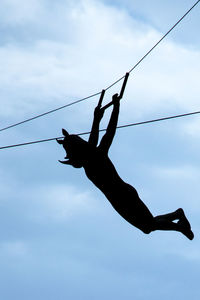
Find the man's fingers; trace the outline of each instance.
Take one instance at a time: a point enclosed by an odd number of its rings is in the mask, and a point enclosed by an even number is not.
[[[121,98],[118,94],[114,94],[112,98],[112,100],[113,104],[118,102],[122,99]]]

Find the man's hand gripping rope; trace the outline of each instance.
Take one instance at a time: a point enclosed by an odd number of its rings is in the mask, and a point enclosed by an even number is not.
[[[100,120],[102,119],[103,115],[105,110],[112,105],[118,104],[121,99],[122,99],[125,89],[129,75],[129,73],[126,73],[124,79],[122,87],[119,96],[117,93],[113,95],[112,99],[113,100],[104,106],[102,107],[101,108],[103,99],[104,98],[105,90],[102,90],[102,91],[97,107],[95,109],[94,113],[94,117]]]

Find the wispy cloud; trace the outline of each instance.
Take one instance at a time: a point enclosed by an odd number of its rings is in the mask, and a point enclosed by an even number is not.
[[[173,179],[171,180],[176,180],[180,178],[182,179],[180,180],[194,180],[200,176],[200,170],[192,165],[188,165],[182,166],[175,166],[159,168],[158,167],[157,171],[155,167],[154,172],[156,171],[156,173],[160,176],[167,178],[167,177]]]
[[[31,193],[36,207],[35,212],[31,217],[37,221],[44,222],[51,220],[55,222],[63,222],[67,221],[72,218],[77,218],[84,214],[91,215],[101,206],[98,203],[98,202],[92,193],[88,191],[82,191],[78,190],[78,187],[61,184],[55,184],[52,186],[44,186],[35,190]]]
[[[184,298],[186,292],[191,293],[191,288],[183,287],[183,282],[194,285],[193,294],[198,290],[198,270],[199,190],[198,149],[194,149],[193,137],[198,136],[198,123],[192,120],[186,127],[180,120],[169,125],[138,127],[118,132],[110,154],[122,178],[136,187],[143,201],[152,209],[152,214],[165,213],[183,206],[195,232],[195,239],[191,247],[185,237],[175,232],[155,232],[147,236],[123,220],[104,197],[84,176],[83,172],[59,165],[57,159],[64,157],[63,149],[55,143],[45,143],[1,152],[0,181],[1,196],[0,203],[0,254],[4,269],[1,280],[1,293],[4,300],[8,294],[6,288],[11,279],[16,289],[10,290],[11,298],[38,299],[37,286],[41,299],[54,299],[57,292],[62,299],[63,294],[79,299],[93,295],[99,299],[109,299],[114,295],[116,299],[132,298],[133,286],[137,297],[170,299],[172,294]],[[177,1],[160,2],[160,12],[151,4],[147,1],[129,1],[61,0],[57,1],[41,0],[32,1],[2,0],[0,6],[0,66],[0,107],[1,125],[25,118],[99,91],[123,75],[156,43],[169,23],[160,21],[166,7],[174,9]],[[121,108],[120,123],[127,123],[160,115],[196,110],[199,104],[199,84],[198,80],[200,51],[191,45],[180,43],[175,34],[168,38],[131,74]],[[62,126],[72,132],[86,131],[90,129],[96,98],[90,101],[44,119],[1,133],[1,144],[11,143],[60,135]],[[120,88],[121,83],[106,93],[105,102]],[[12,260],[16,262],[11,275]],[[190,264],[191,272],[184,275]],[[142,17],[139,12],[146,11]],[[174,272],[170,270],[173,264]]]
[[[46,12],[45,18],[48,29],[42,37],[36,27],[33,39],[21,44],[17,39],[12,39],[1,46],[0,51],[2,71],[0,76],[2,105],[1,116],[11,116],[16,112],[20,115],[43,109],[55,107],[55,98],[58,105],[64,104],[68,101],[66,97],[83,97],[100,90],[120,77],[138,61],[161,36],[160,32],[140,21],[133,19],[127,12],[116,7],[108,6],[97,1],[84,1],[77,2],[76,6],[71,3],[62,2],[57,6],[55,11],[60,14],[54,14],[54,22],[52,22],[52,7],[46,6],[46,2],[36,2],[32,1],[24,6],[22,10],[18,9],[16,13],[17,19],[30,29],[29,18],[27,14],[27,9],[32,15],[37,17],[37,22],[42,22],[42,11]],[[171,108],[192,109],[196,107],[198,103],[197,94],[199,93],[198,76],[200,53],[183,47],[167,40],[151,55],[151,59],[143,63],[143,69],[139,67],[130,79],[126,98],[131,99],[125,107],[126,115],[130,118],[130,112],[133,108],[139,116],[158,110]],[[16,1],[10,1],[6,13],[12,16],[14,9],[17,5]],[[16,36],[25,30],[17,22]],[[11,24],[9,18],[5,16],[7,24]],[[61,18],[62,22],[52,26]],[[14,29],[10,27],[9,31],[11,35]],[[66,28],[62,27],[66,22]]]

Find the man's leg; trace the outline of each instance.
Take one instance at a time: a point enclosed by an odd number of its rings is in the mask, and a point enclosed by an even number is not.
[[[167,214],[154,217],[154,230],[169,230],[181,232],[183,234],[189,239],[192,240],[194,237],[194,235],[192,231],[191,230],[190,224],[186,217],[185,216],[184,211],[181,209],[179,209],[174,212]],[[172,221],[177,220],[179,221],[176,223]]]

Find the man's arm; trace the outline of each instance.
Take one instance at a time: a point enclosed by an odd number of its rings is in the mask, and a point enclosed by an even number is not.
[[[112,96],[113,108],[113,109],[109,123],[107,128],[106,133],[103,137],[100,143],[99,147],[104,151],[107,153],[112,143],[116,130],[118,119],[119,113],[120,101],[121,97],[116,94]]]
[[[102,118],[105,110],[99,105],[95,108],[94,113],[94,117],[91,131],[88,142],[92,145],[96,147],[98,143],[99,133],[99,125]]]

